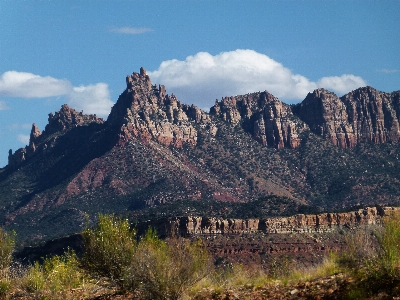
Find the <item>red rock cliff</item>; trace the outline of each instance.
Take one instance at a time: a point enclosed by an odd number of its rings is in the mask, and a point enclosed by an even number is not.
[[[118,144],[122,146],[133,137],[140,138],[146,140],[155,140],[162,144],[167,146],[172,145],[176,147],[180,147],[184,144],[196,145],[197,141],[197,130],[192,126],[191,121],[199,123],[210,124],[210,118],[206,113],[194,106],[183,105],[174,95],[167,95],[164,86],[153,86],[145,69],[141,68],[140,73],[134,73],[126,78],[127,88],[120,96],[116,104],[114,105],[107,121],[110,125],[120,128]]]
[[[253,137],[262,144],[275,147],[279,149],[284,148],[295,148],[300,144],[300,140],[298,134],[302,131],[304,126],[294,116],[289,105],[284,104],[277,98],[265,91],[256,93],[248,94],[243,96],[229,97],[225,97],[220,101],[216,101],[215,105],[210,109],[210,113],[219,117],[235,125],[240,122],[246,129],[251,132]]]
[[[399,210],[399,208],[391,207],[378,208],[376,207],[370,207],[356,211],[341,213],[325,213],[313,215],[306,215],[302,214],[286,217],[275,217],[264,219],[227,219],[208,217],[198,217],[194,216],[170,218],[155,220],[143,223],[138,226],[139,231],[143,231],[150,226],[156,229],[158,233],[164,236],[168,236],[172,234],[178,234],[183,236],[209,234],[232,234],[253,233],[259,231],[266,233],[295,233],[318,232],[326,232],[338,229],[342,227],[352,228],[361,225],[367,225],[380,224],[383,217],[393,211]]]
[[[400,129],[399,125],[400,109],[399,99],[400,97],[400,92],[394,92],[390,94],[378,91],[370,87],[364,87],[351,92],[340,98],[334,94],[324,89],[318,89],[313,92],[308,94],[304,101],[294,107],[294,111],[310,128],[313,132],[326,138],[336,145],[342,148],[351,148],[361,142],[372,142],[378,144],[388,142],[398,142],[400,138]]]

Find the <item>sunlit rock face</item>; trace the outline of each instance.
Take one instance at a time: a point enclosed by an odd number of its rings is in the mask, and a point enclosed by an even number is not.
[[[342,148],[352,148],[361,142],[370,142],[378,144],[389,142],[397,143],[400,138],[400,129],[399,124],[400,110],[400,106],[399,102],[400,92],[386,93],[378,91],[370,87],[364,87],[351,92],[339,98],[338,96],[324,89],[318,89],[313,92],[308,94],[304,101],[294,107],[294,111],[310,128],[313,132],[326,138],[336,145]]]
[[[118,144],[122,146],[133,137],[145,140],[154,140],[166,146],[173,146],[179,148],[185,144],[196,145],[197,141],[197,132],[191,122],[210,124],[210,118],[206,113],[196,107],[183,104],[177,99],[175,95],[168,95],[164,86],[153,86],[145,69],[141,68],[140,73],[134,73],[126,78],[127,89],[120,96],[116,104],[114,105],[107,121],[112,126],[116,126],[120,128]]]
[[[266,91],[241,96],[229,97],[225,97],[220,101],[216,101],[215,105],[210,110],[210,114],[215,115],[226,121],[235,125],[239,123],[248,131],[252,134],[253,138],[260,142],[265,146],[271,146],[278,149],[287,148],[295,148],[299,146],[300,142],[298,134],[305,129],[301,121],[293,115],[290,106],[282,102],[271,94]]]

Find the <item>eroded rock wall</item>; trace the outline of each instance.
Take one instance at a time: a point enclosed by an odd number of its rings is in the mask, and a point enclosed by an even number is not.
[[[229,97],[225,97],[220,101],[216,101],[215,105],[210,110],[210,114],[217,116],[235,125],[241,123],[244,128],[251,133],[254,138],[265,146],[268,145],[279,149],[286,148],[295,148],[299,146],[300,142],[299,133],[304,129],[304,125],[294,116],[289,105],[285,104],[268,92],[266,91],[241,96]]]
[[[353,91],[341,97],[322,88],[314,90],[301,103],[291,106],[285,104],[266,91],[239,96],[226,97],[219,101],[210,109],[210,113],[234,125],[239,124],[252,134],[253,138],[265,145],[281,148],[295,148],[299,146],[300,142],[299,134],[308,128],[316,134],[321,136],[342,148],[352,148],[361,142],[371,142],[379,144],[387,142],[398,142],[400,138],[400,92],[385,93],[368,86]]]
[[[179,148],[184,144],[196,145],[197,141],[197,131],[192,124],[192,121],[206,125],[210,125],[210,119],[207,114],[193,105],[192,106],[184,105],[173,95],[168,95],[164,86],[153,86],[145,69],[141,68],[140,73],[134,73],[126,78],[127,89],[120,96],[117,102],[112,109],[107,121],[110,125],[120,128],[120,131],[117,144],[123,146],[133,137],[145,140],[155,140],[166,146],[173,146]]]
[[[400,138],[400,128],[399,124],[400,110],[399,100],[400,96],[400,92],[394,92],[390,94],[378,91],[368,86],[353,91],[339,98],[337,95],[324,89],[318,89],[311,93],[299,104],[293,107],[293,111],[307,124],[314,133],[322,136],[341,148],[352,148],[361,142],[372,142],[378,144],[389,142],[398,142]]]
[[[242,234],[255,233],[260,231],[266,233],[296,233],[327,232],[339,229],[343,227],[351,228],[361,225],[369,225],[380,224],[383,216],[388,215],[390,212],[398,210],[398,208],[388,207],[370,207],[356,211],[341,213],[326,213],[311,215],[300,214],[287,217],[278,217],[263,219],[226,219],[207,217],[198,217],[194,216],[182,217],[168,218],[153,220],[139,224],[138,229],[141,233],[151,226],[162,236],[178,235],[182,236],[224,234]]]

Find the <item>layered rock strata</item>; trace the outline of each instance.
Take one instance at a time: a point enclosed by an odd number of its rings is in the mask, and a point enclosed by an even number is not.
[[[346,213],[325,213],[313,215],[306,215],[302,214],[286,217],[276,217],[264,219],[227,219],[189,216],[185,217],[167,218],[146,222],[139,224],[138,229],[141,233],[151,226],[162,236],[178,235],[185,236],[197,235],[232,234],[254,233],[260,231],[266,233],[295,233],[328,232],[345,227],[350,228],[361,225],[369,225],[380,224],[383,216],[387,215],[394,211],[398,210],[398,208],[388,207],[370,207]]]
[[[120,128],[118,144],[122,146],[133,137],[145,140],[153,139],[166,146],[173,146],[180,148],[183,144],[196,145],[197,141],[197,132],[191,122],[193,122],[211,125],[209,116],[204,112],[193,105],[192,106],[181,104],[179,100],[173,95],[168,95],[164,86],[153,86],[144,68],[140,68],[140,73],[134,73],[126,78],[127,89],[120,96],[116,104],[114,105],[107,121],[112,126],[116,126]]]
[[[234,97],[225,97],[220,101],[216,101],[215,105],[210,110],[210,114],[217,116],[235,125],[240,123],[252,134],[255,139],[264,145],[275,147],[279,149],[284,148],[295,148],[299,146],[300,140],[298,135],[303,129],[301,122],[294,117],[290,107],[282,102],[277,98],[265,91]]]
[[[72,108],[70,108],[67,104],[63,104],[60,111],[59,111],[54,114],[50,112],[48,119],[48,123],[45,128],[44,132],[48,135],[60,131],[64,131],[75,127],[87,125],[93,123],[103,124],[104,120],[98,117],[94,114],[86,115],[83,111],[79,112]]]
[[[309,94],[300,104],[290,106],[282,102],[267,91],[223,98],[210,108],[210,114],[230,123],[241,126],[263,145],[278,148],[297,148],[301,143],[300,134],[308,129],[342,148],[352,148],[361,142],[383,143],[388,142],[397,143],[400,139],[400,91],[389,93],[380,92],[368,86],[351,92],[339,98],[337,95],[324,89],[318,89]],[[211,122],[210,116],[202,110],[193,105],[182,104],[173,94],[168,95],[163,85],[153,86],[145,69],[141,68],[139,73],[134,73],[126,77],[126,88],[112,109],[107,121],[108,125],[117,129],[117,144],[123,147],[131,138],[139,138],[146,141],[152,139],[164,145],[180,148],[183,144],[197,145],[197,132],[193,123],[200,124],[214,136],[219,129]],[[105,123],[95,115],[86,115],[82,112],[78,112],[64,104],[59,112],[49,114],[49,122],[44,131],[46,135],[93,123]],[[9,154],[9,166],[14,167],[24,161],[37,150],[39,141],[43,135],[34,123],[32,129],[29,145]]]
[[[370,142],[378,144],[389,142],[398,142],[400,138],[400,128],[399,124],[400,110],[399,97],[400,99],[400,92],[394,92],[390,94],[378,91],[370,87],[364,87],[351,92],[340,98],[335,94],[324,89],[318,89],[313,92],[308,94],[304,101],[293,107],[293,111],[306,123],[314,133],[322,136],[341,148],[352,148],[361,142]]]
[[[383,143],[388,142],[398,143],[400,136],[400,91],[389,93],[380,92],[368,86],[353,91],[339,98],[337,95],[322,88],[314,90],[299,104],[292,106],[284,104],[277,98],[267,92],[249,94],[242,96],[226,97],[219,101],[210,109],[210,113],[234,125],[240,124],[258,141],[264,145],[272,146],[278,148],[295,148],[299,146],[300,142],[299,134],[307,128],[342,148],[352,148],[361,142]]]

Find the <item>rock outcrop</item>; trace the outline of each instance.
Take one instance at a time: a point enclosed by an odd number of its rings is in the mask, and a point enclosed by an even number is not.
[[[383,143],[388,142],[397,143],[400,139],[400,91],[389,93],[380,92],[370,87],[360,88],[340,97],[324,89],[318,89],[309,94],[301,103],[291,106],[284,103],[266,91],[237,96],[226,97],[216,103],[210,110],[210,115],[193,105],[182,104],[173,94],[168,95],[163,85],[153,86],[145,69],[141,68],[139,73],[134,73],[126,77],[127,88],[120,96],[106,122],[117,131],[117,145],[124,146],[131,138],[139,138],[145,141],[152,139],[166,146],[173,146],[179,148],[183,145],[196,145],[198,132],[193,124],[199,124],[208,130],[210,134],[215,135],[218,129],[209,118],[211,114],[234,125],[242,126],[252,137],[263,145],[278,148],[297,148],[301,143],[300,134],[308,129],[342,148],[352,148],[361,142]],[[104,124],[103,119],[77,111],[64,104],[58,112],[49,114],[48,123],[43,133],[33,124],[29,145],[9,154],[9,166],[15,166],[26,160],[31,155],[37,151],[39,140],[54,133],[93,123]]]
[[[210,113],[219,117],[235,125],[239,123],[248,131],[250,132],[255,139],[264,145],[272,146],[279,149],[286,148],[296,148],[300,143],[299,134],[304,127],[301,121],[295,118],[289,106],[283,103],[277,98],[265,91],[234,97],[225,97],[220,101],[216,101],[215,105],[210,109]]]
[[[48,151],[49,148],[53,147],[57,137],[49,138],[54,133],[68,130],[80,126],[85,126],[94,123],[99,124],[103,124],[104,120],[94,115],[86,115],[82,112],[78,112],[74,109],[70,108],[67,104],[63,104],[60,110],[54,113],[56,114],[50,113],[48,119],[48,123],[42,133],[34,122],[32,126],[29,143],[26,147],[18,149],[14,154],[10,148],[9,152],[8,161],[8,166],[12,168],[16,167],[39,150],[43,152]]]
[[[400,109],[399,100],[400,96],[400,92],[395,92],[390,94],[378,91],[370,87],[364,87],[351,92],[340,98],[334,94],[324,89],[318,89],[313,92],[308,94],[304,101],[293,107],[293,111],[307,124],[314,133],[322,136],[341,148],[352,148],[360,142],[372,142],[378,144],[389,142],[397,143],[400,138],[400,129],[399,125]]]
[[[351,92],[339,98],[337,95],[322,88],[314,90],[300,104],[289,106],[267,92],[249,94],[242,96],[226,97],[219,101],[210,109],[210,113],[234,125],[239,124],[253,136],[259,143],[277,148],[296,148],[300,143],[299,134],[308,128],[314,133],[323,137],[339,147],[344,148],[352,148],[361,142],[370,142],[378,144],[389,142],[397,143],[400,138],[400,91],[391,93],[380,92],[368,86]]]
[[[197,141],[197,131],[191,123],[194,122],[210,125],[210,119],[208,115],[196,107],[182,104],[174,95],[168,95],[164,86],[153,86],[148,75],[146,73],[145,69],[141,68],[139,73],[134,73],[126,78],[127,89],[120,96],[117,102],[112,109],[107,122],[112,126],[119,128],[119,133],[118,144],[122,146],[132,138],[139,138],[143,140],[155,140],[164,145],[180,148],[183,144],[196,145]]]
[[[54,114],[50,112],[48,119],[48,123],[45,128],[45,133],[48,135],[60,131],[64,131],[71,128],[87,125],[91,123],[96,123],[100,124],[105,123],[103,119],[98,117],[94,114],[95,115],[87,115],[82,112],[84,111],[78,112],[74,108],[70,108],[67,104],[63,104],[60,111],[59,111]]]
[[[260,231],[267,233],[296,233],[327,232],[344,227],[350,228],[361,225],[366,225],[381,224],[382,217],[400,209],[395,207],[369,207],[355,211],[342,213],[324,213],[312,215],[306,215],[302,214],[286,217],[276,217],[264,219],[227,219],[191,216],[187,217],[165,218],[157,220],[152,220],[138,225],[139,231],[143,232],[149,227],[155,228],[160,235],[165,236],[176,235],[187,236],[209,234],[233,234],[254,233]]]

